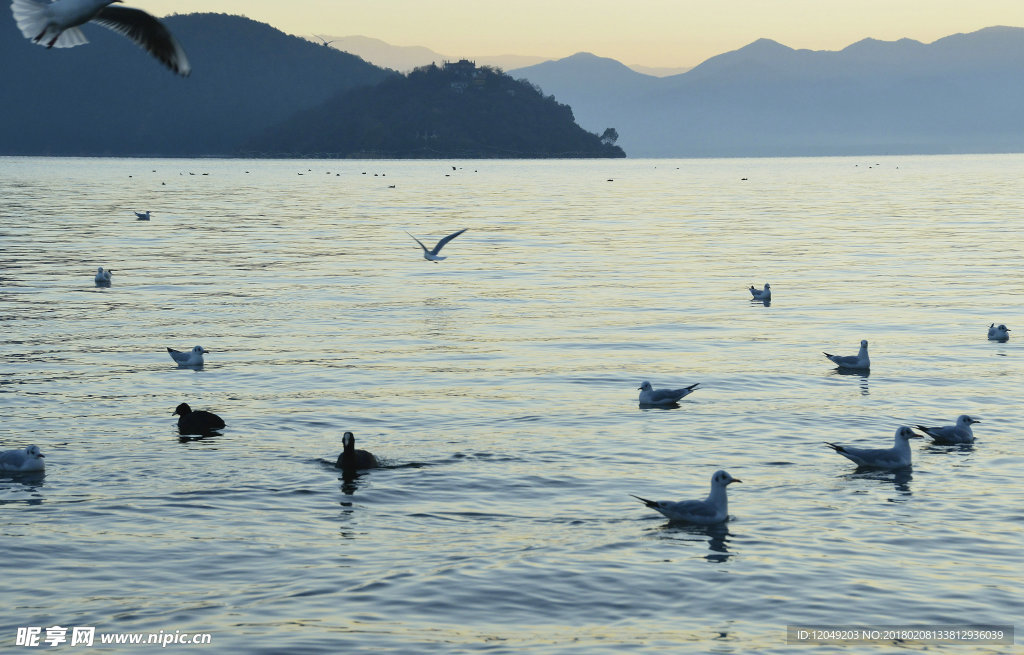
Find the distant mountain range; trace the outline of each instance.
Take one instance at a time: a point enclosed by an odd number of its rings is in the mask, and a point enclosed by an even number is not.
[[[82,26],[91,43],[76,48],[47,50],[25,40],[8,14],[0,23],[0,154],[50,155],[231,156],[244,141],[303,110],[314,108],[348,88],[378,83],[392,74],[355,56],[313,44],[247,18],[218,14],[173,15],[162,20],[184,46],[194,70],[188,78],[176,77],[128,39],[96,25]]]
[[[515,77],[524,77],[573,108],[577,120],[586,130],[598,132],[613,126],[621,136],[618,142],[631,157],[691,157],[998,152],[1024,152],[1024,28],[992,27],[968,34],[956,34],[928,44],[906,39],[890,43],[867,38],[840,51],[795,50],[765,38],[738,50],[716,56],[683,74],[661,78],[640,74],[615,61],[585,53],[508,72]]]
[[[344,36],[315,35],[308,38],[319,44],[326,43],[336,49],[353,54],[375,65],[401,72],[407,72],[419,67],[434,64],[441,65],[447,61],[457,61],[465,58],[474,61],[477,65],[496,67],[504,70],[529,66],[546,61],[546,57],[518,55],[475,56],[465,53],[454,55],[445,55],[421,46],[396,46],[379,39],[358,35]]]
[[[685,73],[664,77],[642,74],[616,61],[585,53],[509,70],[511,77],[524,79],[570,109],[578,125],[595,135],[615,127],[619,145],[632,157],[680,157],[1009,152],[1024,152],[1024,28],[993,27],[924,44],[906,39],[890,43],[867,38],[840,51],[795,50],[766,38],[710,59]],[[397,75],[353,55],[296,37],[242,17],[219,14],[189,14],[163,19],[187,50],[194,71],[188,79],[174,76],[125,38],[95,26],[84,26],[91,44],[76,48],[47,50],[26,42],[11,19],[0,22],[0,154],[205,156],[238,154],[271,132],[301,127],[301,116],[344,114],[337,102],[353,89],[374,86]]]
[[[401,72],[407,72],[419,67],[434,63],[440,65],[446,61],[455,61],[465,58],[474,61],[481,66],[497,67],[503,70],[517,69],[549,61],[547,57],[523,55],[478,56],[471,53],[463,53],[456,56],[442,54],[423,46],[396,46],[379,39],[359,35],[341,36],[314,35],[306,38],[320,44],[328,44],[332,47],[358,56],[375,65]],[[662,77],[686,72],[690,68],[684,67],[654,67],[631,65],[631,69],[639,73]]]
[[[432,157],[621,157],[626,155],[611,142],[581,129],[574,121],[571,109],[540,93],[532,86],[469,64],[455,69],[466,73],[463,80],[436,76],[437,88],[417,87],[395,72],[374,66],[354,55],[285,34],[268,25],[242,17],[219,14],[174,15],[162,20],[184,47],[193,66],[189,78],[176,77],[126,38],[95,25],[82,26],[91,43],[70,49],[44,49],[24,39],[12,20],[0,20],[0,155],[160,156],[165,157],[231,156]]]

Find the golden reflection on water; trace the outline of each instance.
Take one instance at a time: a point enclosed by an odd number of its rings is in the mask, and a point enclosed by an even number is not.
[[[453,170],[448,162],[0,159],[0,238],[6,259],[0,288],[2,444],[34,440],[47,455],[47,475],[35,484],[0,480],[13,557],[39,562],[30,584],[15,580],[6,596],[19,621],[112,622],[134,606],[176,620],[157,629],[201,629],[236,651],[255,633],[275,648],[327,652],[339,632],[355,647],[494,644],[557,652],[569,633],[583,649],[616,650],[633,645],[702,652],[718,647],[779,653],[785,624],[1006,619],[1020,614],[1019,579],[1006,573],[1020,535],[1019,453],[1014,438],[1024,427],[1013,401],[1024,394],[1018,341],[987,342],[989,322],[1021,326],[1019,156],[754,160],[479,162]],[[914,444],[914,470],[909,475],[857,473],[821,442],[887,446],[896,424],[946,424],[963,412],[982,417],[974,449],[954,452]],[[703,498],[709,473],[720,467],[745,480],[730,495],[731,519],[724,534],[680,530],[649,515],[627,494]],[[221,436],[179,442],[169,412],[185,400],[226,418]],[[390,466],[344,482],[331,468],[345,429]],[[635,389],[643,379],[662,387],[702,384],[675,410],[641,410]],[[844,375],[823,359],[822,350],[852,354],[864,337],[871,342],[871,374]],[[439,265],[425,261],[405,230],[430,241],[467,226]],[[199,344],[211,351],[202,370],[177,370],[164,351]],[[751,303],[747,286],[772,283],[772,305]],[[116,271],[110,289],[91,284],[96,265]],[[136,222],[135,211],[152,211],[151,222]]]

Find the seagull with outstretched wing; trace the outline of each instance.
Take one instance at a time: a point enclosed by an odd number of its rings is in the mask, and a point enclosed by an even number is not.
[[[465,232],[469,228],[465,228],[440,239],[433,249],[428,249],[421,241],[411,234],[406,232],[411,237],[418,243],[423,250],[423,255],[425,260],[437,262],[447,258],[439,255],[442,248],[453,239]]]
[[[52,3],[38,0],[13,0],[11,7],[17,26],[25,37],[33,42],[48,48],[67,48],[85,44],[89,42],[78,26],[93,22],[127,37],[152,55],[174,72],[183,76],[189,76],[191,68],[184,50],[163,23],[144,11],[135,8],[110,6],[123,0],[56,0]]]

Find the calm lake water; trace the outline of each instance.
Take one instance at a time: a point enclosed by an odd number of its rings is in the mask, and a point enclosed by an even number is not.
[[[14,649],[18,627],[94,626],[97,633],[209,633],[211,646],[170,646],[172,652],[792,653],[850,649],[786,644],[787,625],[1011,625],[1024,614],[1024,413],[1023,156],[483,162],[0,159],[0,357],[0,447],[38,445],[46,456],[45,476],[0,476],[0,525],[4,554],[0,642]],[[964,412],[981,418],[973,448],[938,447],[915,439],[912,473],[861,473],[821,442],[888,447],[899,424],[946,425]],[[630,497],[702,498],[719,467],[744,481],[729,487],[731,521],[714,529],[672,524]],[[333,467],[345,429],[387,464],[347,483]],[[180,440],[172,412],[180,401],[221,414],[228,427],[212,437]],[[636,390],[643,379],[663,388],[702,383],[676,410],[640,409]],[[870,341],[871,375],[840,374],[820,353],[855,354],[861,338]],[[406,230],[428,243],[465,226],[440,263],[426,262]],[[211,351],[202,370],[178,369],[165,352],[200,344]],[[861,650],[1004,653],[1016,647],[888,645]],[[775,295],[770,307],[750,302],[747,286],[769,282]],[[1016,329],[1005,344],[985,338],[992,321]],[[97,266],[114,269],[111,288],[93,286]]]

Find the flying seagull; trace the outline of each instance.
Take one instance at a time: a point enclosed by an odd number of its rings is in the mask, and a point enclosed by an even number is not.
[[[56,0],[52,3],[38,0],[13,0],[11,7],[16,22],[24,37],[47,48],[69,48],[89,42],[78,26],[92,22],[125,36],[140,46],[177,74],[188,77],[191,68],[183,48],[164,25],[154,17],[140,9],[110,6],[123,0]]]
[[[465,228],[440,239],[433,249],[429,250],[419,239],[407,232],[421,247],[424,253],[423,255],[426,260],[437,262],[447,258],[439,255],[439,253],[444,246],[452,240],[467,230],[469,228]]]
[[[654,501],[632,495],[648,507],[657,511],[670,520],[683,521],[697,524],[710,525],[725,521],[728,517],[728,509],[726,487],[733,482],[742,482],[723,470],[719,470],[711,477],[711,489],[707,498],[703,500],[665,501]]]

